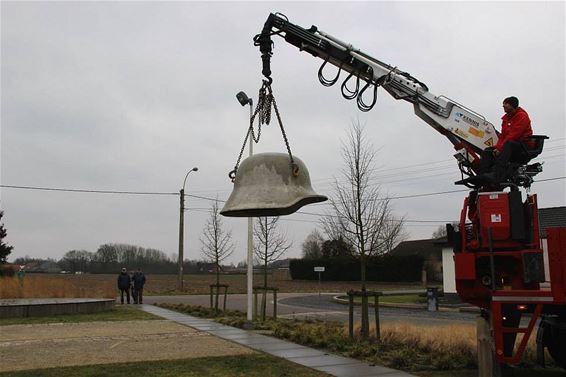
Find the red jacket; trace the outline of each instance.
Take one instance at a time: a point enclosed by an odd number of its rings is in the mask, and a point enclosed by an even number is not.
[[[506,141],[514,140],[523,142],[528,148],[534,146],[534,142],[527,138],[532,135],[531,121],[526,111],[520,107],[518,107],[513,115],[509,116],[508,114],[503,115],[501,133],[498,141],[495,147],[498,151],[501,151]]]

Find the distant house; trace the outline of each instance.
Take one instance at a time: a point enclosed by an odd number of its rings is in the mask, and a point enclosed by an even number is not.
[[[566,205],[561,207],[543,208],[539,209],[539,223],[541,239],[542,238],[546,239],[546,229],[553,227],[562,227],[566,226]]]
[[[412,256],[417,255],[422,257],[424,262],[423,267],[423,282],[432,281],[441,282],[443,277],[442,266],[442,246],[437,244],[437,239],[422,239],[422,240],[403,241],[389,253],[390,255],[401,256]]]
[[[544,208],[538,209],[539,219],[539,228],[541,240],[541,246],[544,252],[545,275],[547,282],[549,278],[548,271],[548,261],[546,233],[546,229],[553,227],[566,227],[566,206],[560,207]],[[456,293],[454,258],[452,246],[447,244],[445,236],[443,239],[439,239],[438,243],[442,248],[442,253],[443,287],[445,293]]]
[[[16,274],[21,268],[21,266],[17,264],[3,263],[5,264],[0,263],[0,276],[12,276]]]
[[[47,260],[39,262],[31,262],[25,265],[24,271],[32,273],[59,273],[62,271],[60,267],[54,261],[50,260]]]

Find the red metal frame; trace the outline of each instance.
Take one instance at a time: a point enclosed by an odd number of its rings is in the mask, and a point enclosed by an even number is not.
[[[491,241],[491,250],[485,240],[485,223],[490,221],[489,208],[496,208],[495,213],[499,213],[497,207],[505,203],[504,199],[493,197],[494,203],[482,197],[481,204],[477,193],[473,193],[465,199],[460,218],[460,233],[461,249],[456,251],[454,258],[457,290],[462,300],[490,311],[495,343],[495,358],[502,363],[515,364],[521,361],[528,341],[540,316],[544,311],[545,305],[566,305],[566,228],[552,228],[547,230],[550,285],[550,289],[541,288],[539,283],[525,282],[523,274],[523,258],[526,253],[544,254],[540,240],[538,212],[536,195],[528,196],[526,200],[532,213],[532,228],[531,241],[527,244],[501,237]],[[504,322],[503,305],[517,305],[506,308],[519,316],[517,311],[531,316],[527,327],[520,327],[520,319],[516,327]],[[495,281],[500,285],[500,289],[493,290],[491,285],[482,282],[480,274],[485,273],[485,265],[495,266]],[[524,334],[518,345],[515,337],[511,355],[505,355],[505,334]],[[500,192],[496,194],[505,197],[506,193]],[[503,218],[509,212],[501,211]],[[479,208],[487,202],[487,208]],[[510,222],[508,217],[502,221]],[[511,344],[507,344],[509,353]],[[477,268],[484,268],[482,273]],[[523,310],[518,309],[519,304]]]
[[[492,317],[492,323],[495,341],[495,350],[496,358],[500,363],[516,364],[520,362],[522,358],[531,334],[543,308],[543,304],[536,304],[531,316],[528,326],[526,328],[516,327],[505,327],[503,323],[504,319],[502,312],[502,304],[524,304],[523,301],[517,300],[517,302],[503,302],[492,301],[491,305]],[[514,353],[510,356],[504,356],[504,334],[506,333],[524,334]]]
[[[566,303],[566,228],[549,228],[547,231],[547,240],[549,264],[549,270],[552,296],[555,303]]]

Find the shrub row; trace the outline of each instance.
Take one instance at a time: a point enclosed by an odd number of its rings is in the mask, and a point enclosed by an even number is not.
[[[318,280],[318,273],[314,271],[314,267],[320,266],[325,267],[325,271],[321,274],[321,280],[332,281],[359,281],[361,276],[360,261],[351,259],[335,258],[337,259],[314,259],[310,260],[302,259],[292,259],[289,266],[291,276],[293,280]],[[366,269],[366,281],[394,282],[409,282],[421,280],[421,273],[423,266],[423,258],[420,256],[381,256],[368,258]]]

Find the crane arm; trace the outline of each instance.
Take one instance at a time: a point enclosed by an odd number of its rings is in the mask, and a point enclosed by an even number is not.
[[[326,86],[332,86],[337,82],[342,71],[348,75],[341,85],[342,95],[347,99],[356,99],[360,110],[369,111],[374,107],[377,97],[377,88],[382,87],[395,99],[413,103],[415,114],[447,138],[457,151],[456,155],[462,172],[471,175],[476,171],[479,161],[479,154],[483,149],[497,144],[498,134],[493,125],[481,115],[444,96],[436,96],[428,91],[428,87],[410,74],[402,71],[371,56],[349,44],[320,30],[316,26],[306,29],[293,24],[283,15],[271,13],[265,23],[261,33],[255,36],[254,44],[260,48],[263,65],[262,74],[271,82],[271,70],[270,66],[273,46],[272,35],[282,36],[285,41],[310,54],[323,60],[319,73],[319,81]],[[339,68],[338,74],[332,79],[325,78],[323,70],[328,63]],[[365,103],[366,92],[373,92],[373,98],[369,103]]]

